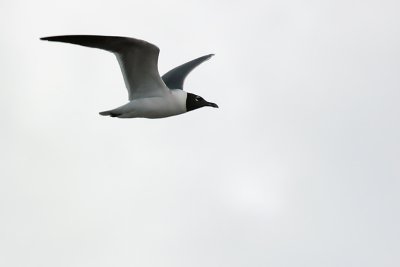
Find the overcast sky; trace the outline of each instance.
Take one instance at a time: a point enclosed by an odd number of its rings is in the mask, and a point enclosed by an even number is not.
[[[400,32],[399,1],[312,1],[252,1],[179,1],[97,1],[15,1],[0,2],[0,72],[0,265],[10,267],[140,266],[147,267],[243,267],[400,266],[400,125]],[[130,36],[146,40],[160,47],[159,69],[161,74],[176,66],[194,58],[211,53],[217,54],[190,74],[184,88],[220,105],[220,109],[203,108],[183,115],[159,120],[131,119],[124,120],[99,116],[97,112],[114,108],[127,102],[127,94],[117,62],[112,54],[99,50],[64,44],[39,41],[39,37],[63,34],[93,34]]]

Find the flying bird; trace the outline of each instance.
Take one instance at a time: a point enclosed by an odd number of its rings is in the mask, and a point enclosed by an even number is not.
[[[218,108],[217,104],[207,101],[200,96],[183,90],[184,81],[187,75],[196,67],[213,56],[213,54],[203,56],[176,67],[160,77],[158,69],[158,58],[160,49],[156,46],[146,41],[133,38],[113,36],[81,35],[64,35],[62,36],[56,36],[39,38],[42,40],[61,42],[102,49],[113,53],[116,57],[120,66],[129,97],[129,102],[126,104],[111,110],[104,111],[99,113],[101,115],[122,118],[162,118],[181,114],[206,106]]]

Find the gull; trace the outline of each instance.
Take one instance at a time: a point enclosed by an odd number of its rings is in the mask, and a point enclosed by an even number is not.
[[[128,93],[129,99],[128,103],[114,109],[105,111],[99,113],[100,115],[121,118],[163,118],[181,114],[206,106],[218,108],[217,104],[207,101],[200,96],[183,90],[184,81],[187,75],[196,67],[213,56],[213,54],[203,56],[176,67],[160,77],[158,69],[158,58],[160,49],[156,46],[143,40],[128,37],[110,36],[88,35],[64,35],[39,38],[42,40],[69,43],[94,48],[102,49],[113,53],[116,57],[120,66]]]

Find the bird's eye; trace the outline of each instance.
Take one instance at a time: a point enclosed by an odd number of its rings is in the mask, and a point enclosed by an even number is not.
[[[200,100],[200,97],[196,97],[195,100],[196,102]]]

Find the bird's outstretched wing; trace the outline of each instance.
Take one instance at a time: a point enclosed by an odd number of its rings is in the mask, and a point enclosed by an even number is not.
[[[84,46],[106,50],[115,54],[119,63],[129,95],[129,99],[143,98],[147,97],[162,96],[169,92],[169,91],[160,76],[158,70],[158,64],[159,48],[152,44],[142,40],[127,37],[107,36],[85,35],[65,35],[63,36],[42,37],[41,40],[53,41],[69,43]]]
[[[196,67],[205,61],[211,58],[215,54],[210,54],[195,59],[186,63],[183,64],[171,70],[162,76],[162,78],[165,84],[171,89],[182,89],[183,91],[183,87],[184,81],[187,75]]]

